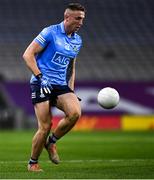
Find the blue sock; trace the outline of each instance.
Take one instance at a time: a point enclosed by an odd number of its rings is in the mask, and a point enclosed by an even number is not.
[[[49,143],[53,144],[57,143],[55,142],[60,138],[58,138],[53,134],[49,136],[49,141],[48,139]]]

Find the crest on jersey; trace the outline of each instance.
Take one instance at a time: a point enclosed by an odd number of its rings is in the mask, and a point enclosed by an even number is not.
[[[65,44],[64,46],[66,50],[70,50],[70,45],[66,43]]]

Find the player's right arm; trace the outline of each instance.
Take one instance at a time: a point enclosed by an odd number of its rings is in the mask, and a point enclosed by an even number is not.
[[[34,41],[33,40],[29,46],[28,46],[23,55],[23,59],[25,60],[26,64],[28,67],[36,77],[38,74],[42,74],[41,73],[37,65],[35,57],[36,55],[37,54],[43,50],[43,47],[36,42]]]
[[[38,42],[32,41],[32,43],[28,46],[23,55],[23,57],[28,67],[32,72],[35,76],[39,82],[41,86],[40,85],[40,89],[44,90],[45,93],[50,94],[51,92],[51,88],[52,90],[51,84],[49,84],[48,79],[45,78],[39,69],[36,62],[35,55],[42,51],[43,49],[44,48],[37,43]]]
[[[38,67],[36,58],[35,58],[37,54],[41,52],[47,45],[50,40],[50,28],[44,28],[41,32],[32,42],[27,48],[24,53],[23,55],[23,59],[24,59],[28,67],[32,72],[36,78],[38,82],[40,85],[40,90],[43,89],[45,93],[51,93],[51,91],[52,87],[48,78],[44,76]]]
[[[27,48],[24,53],[23,56],[24,59],[28,67],[32,72],[35,76],[36,76],[41,73],[37,65],[37,64],[35,56],[39,53],[47,46],[49,41],[50,41],[51,32],[50,29],[52,28],[48,27],[46,28],[44,28],[39,34],[32,42]]]

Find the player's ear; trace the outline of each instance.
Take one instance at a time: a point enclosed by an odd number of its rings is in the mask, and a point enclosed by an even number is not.
[[[66,21],[69,17],[71,13],[72,12],[68,9],[66,9],[64,13],[64,18]]]
[[[68,15],[66,10],[65,9],[64,15],[64,19],[67,19]]]

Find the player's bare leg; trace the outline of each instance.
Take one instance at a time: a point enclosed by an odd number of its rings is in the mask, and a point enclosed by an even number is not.
[[[60,138],[66,134],[67,132],[71,130],[76,123],[79,118],[80,118],[81,114],[81,109],[80,104],[75,94],[73,93],[68,93],[58,96],[57,107],[62,110],[65,114],[65,118],[62,119],[59,123],[57,127],[54,132],[54,135],[59,138]]]
[[[73,93],[67,93],[65,94],[59,95],[58,98],[57,103],[57,107],[65,113],[65,118],[62,119],[58,124],[55,130],[54,131],[52,136],[49,136],[49,139],[47,143],[47,148],[49,155],[49,157],[53,163],[58,164],[59,162],[59,158],[58,153],[57,153],[55,144],[57,140],[64,136],[66,133],[70,131],[80,117],[81,113],[81,110],[79,102],[75,94]]]
[[[32,165],[36,166],[37,162],[38,164],[38,159],[44,147],[44,145],[46,141],[48,135],[49,135],[51,127],[51,113],[50,108],[49,101],[44,102],[38,103],[34,106],[36,116],[38,121],[38,130],[34,136],[32,141],[32,145],[31,158],[29,162],[28,169],[29,170],[35,171],[35,168],[33,169]],[[41,169],[38,167],[38,168],[36,167],[36,171],[41,171],[37,169]]]

